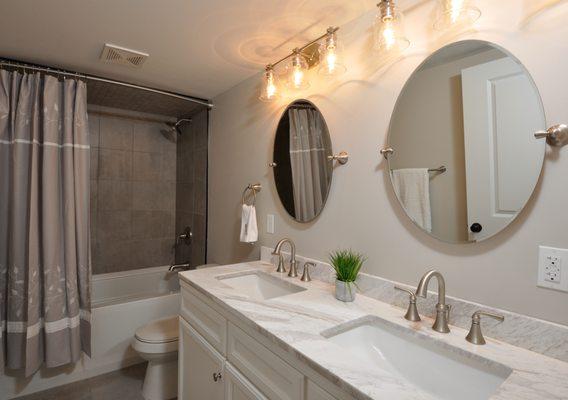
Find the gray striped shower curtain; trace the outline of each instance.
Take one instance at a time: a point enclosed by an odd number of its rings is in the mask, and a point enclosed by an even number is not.
[[[73,79],[61,79],[45,74],[0,70],[0,372],[5,368],[23,370],[28,377],[42,366],[55,367],[77,361],[83,352],[90,354],[90,280],[91,274],[89,228],[89,142],[85,82]]]

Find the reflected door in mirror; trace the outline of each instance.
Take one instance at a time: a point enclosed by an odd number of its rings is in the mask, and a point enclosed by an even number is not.
[[[500,48],[484,41],[469,40],[446,46],[429,57],[410,77],[399,97],[391,121],[387,145],[395,150],[389,157],[389,168],[394,189],[398,199],[409,217],[422,229],[438,239],[448,242],[459,243],[479,241],[492,236],[503,229],[518,215],[529,199],[539,178],[544,156],[544,143],[534,137],[534,132],[545,128],[545,119],[540,96],[529,74],[519,61]],[[446,167],[444,173],[437,169],[441,165]]]

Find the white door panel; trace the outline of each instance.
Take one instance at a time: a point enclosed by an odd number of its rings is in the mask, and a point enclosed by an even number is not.
[[[535,139],[533,134],[545,126],[544,115],[538,92],[523,68],[510,58],[504,58],[462,70],[462,85],[464,117],[464,142],[465,146],[468,225],[479,223],[484,228],[478,233],[470,233],[470,240],[481,240],[503,229],[521,210],[530,196],[538,179],[544,155],[544,142]]]

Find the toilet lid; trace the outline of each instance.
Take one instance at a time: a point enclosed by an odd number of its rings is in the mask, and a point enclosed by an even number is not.
[[[164,343],[178,340],[178,317],[176,316],[153,321],[146,325],[136,330],[135,335],[136,339],[148,343]]]

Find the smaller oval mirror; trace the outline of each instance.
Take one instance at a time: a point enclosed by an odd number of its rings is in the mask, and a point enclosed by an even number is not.
[[[331,140],[327,126],[322,114],[313,103],[306,100],[297,100],[288,106],[279,121],[275,137],[273,161],[272,165],[276,187],[281,201],[288,214],[300,222],[309,222],[316,218],[324,208],[331,185],[333,169],[333,161],[328,158],[333,154]]]
[[[546,127],[543,106],[537,89],[527,70],[514,56],[501,48],[485,41],[469,40],[449,45],[432,54],[410,77],[400,95],[391,119],[388,142],[393,151],[388,157],[391,180],[395,193],[408,216],[427,233],[443,241],[454,243],[479,242],[498,233],[511,223],[526,205],[539,179],[545,151],[545,142],[536,138],[534,133]]]

